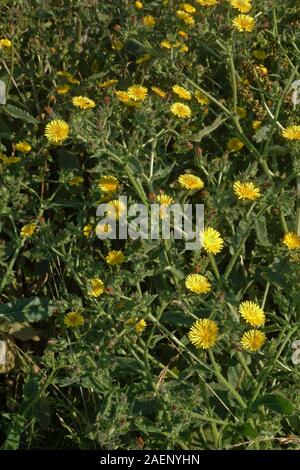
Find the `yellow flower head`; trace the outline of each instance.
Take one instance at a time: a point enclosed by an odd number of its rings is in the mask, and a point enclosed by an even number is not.
[[[136,2],[135,0],[135,7],[138,9],[143,9],[143,3],[142,2],[137,0]]]
[[[82,182],[83,184],[84,178],[81,176],[76,176],[72,178],[68,181],[68,184],[71,186],[77,186],[81,184]]]
[[[133,106],[135,106],[139,103],[134,103],[136,102],[132,100],[126,91],[115,91],[116,95],[121,102],[128,105]]]
[[[244,119],[247,115],[247,113],[246,109],[241,107],[237,107],[237,113],[240,119]]]
[[[67,81],[68,81],[73,84],[78,84],[81,82],[75,78],[74,77],[72,74],[66,71],[58,71],[57,74],[58,75],[63,77],[67,79]]]
[[[197,3],[203,6],[213,6],[217,5],[217,4],[219,0],[196,0]]]
[[[0,159],[4,165],[8,165],[20,162],[21,158],[19,157],[7,157],[6,155],[0,154]]]
[[[118,179],[113,176],[109,175],[107,176],[102,176],[98,182],[98,185],[101,190],[106,193],[110,193],[111,194],[117,192],[119,188],[119,184]]]
[[[167,94],[167,93],[160,88],[156,86],[152,86],[151,89],[154,93],[162,98],[165,98]]]
[[[100,236],[104,234],[110,234],[112,232],[112,228],[110,224],[106,223],[107,224],[97,224],[96,229],[96,234]]]
[[[260,120],[254,120],[252,123],[252,128],[255,130],[259,129],[261,127],[262,123],[262,121]]]
[[[144,87],[141,85],[133,85],[128,88],[127,92],[131,100],[132,99],[134,101],[139,101],[137,102],[144,101],[147,96],[148,91],[146,87]]]
[[[72,98],[72,103],[73,105],[82,109],[88,109],[92,108],[96,106],[95,102],[87,97],[81,96],[76,96]]]
[[[138,321],[135,326],[135,330],[137,334],[141,334],[145,329],[147,326],[146,320],[142,319]]]
[[[204,182],[198,177],[194,175],[190,174],[184,174],[179,176],[178,180],[180,185],[184,188],[190,190],[199,190],[203,188],[204,186]]]
[[[251,0],[229,0],[231,6],[237,9],[242,13],[248,13],[250,10],[252,6],[251,4]]]
[[[37,224],[33,223],[29,223],[31,224],[27,224],[22,227],[20,233],[21,238],[28,238],[32,237],[32,235],[36,232],[37,228]]]
[[[188,13],[192,15],[193,14],[197,12],[195,11],[197,11],[195,7],[188,3],[183,3],[181,6],[182,9]]]
[[[268,74],[268,70],[264,65],[260,64],[261,65],[256,65],[255,67],[256,73],[257,71],[258,76],[262,77],[266,77]]]
[[[261,196],[259,188],[255,186],[252,182],[241,183],[242,182],[238,181],[233,184],[234,192],[239,199],[246,200],[254,200]]]
[[[18,150],[23,153],[29,153],[32,148],[30,144],[24,141],[19,141],[15,146],[16,150]]]
[[[283,243],[287,248],[291,250],[300,249],[300,238],[297,234],[292,232],[289,232],[285,234],[283,239]]]
[[[157,201],[158,201],[160,205],[167,206],[169,206],[174,203],[174,199],[172,197],[165,194],[160,194],[162,195],[157,195]]]
[[[198,274],[191,274],[187,276],[185,283],[185,285],[190,291],[198,294],[207,293],[211,291],[211,284],[205,276]]]
[[[176,13],[177,17],[181,20],[186,24],[190,26],[194,26],[195,25],[195,21],[194,18],[190,14],[183,10],[177,10]]]
[[[70,90],[70,86],[68,84],[64,84],[64,85],[59,86],[56,88],[56,92],[59,94],[65,94],[69,92]]]
[[[191,109],[186,105],[182,103],[178,102],[175,103],[170,106],[170,111],[175,115],[181,118],[187,118],[191,117]]]
[[[208,252],[209,253],[217,254],[222,251],[224,243],[223,239],[221,237],[219,232],[211,227],[206,227],[204,231],[200,233],[200,239],[202,243],[204,250]]]
[[[119,251],[113,250],[109,252],[105,259],[108,264],[111,265],[118,265],[124,263],[125,259],[125,257],[122,251]]]
[[[245,301],[240,304],[239,311],[243,319],[252,326],[257,327],[263,326],[265,323],[265,314],[262,308],[259,307],[259,305],[251,301]]]
[[[105,81],[99,84],[99,87],[102,88],[107,88],[114,85],[118,83],[118,80],[116,79],[112,79]]]
[[[209,103],[209,100],[207,96],[199,90],[195,92],[195,97],[198,103],[202,105],[205,105]]]
[[[300,140],[300,125],[293,125],[284,129],[282,133],[282,136],[289,140]]]
[[[179,32],[178,30],[178,35],[184,38],[187,38],[188,36],[188,34],[184,31],[180,30]]]
[[[2,38],[1,40],[0,38],[0,51],[3,48],[9,48],[13,45],[12,44],[10,40],[6,38]]]
[[[244,147],[244,143],[238,138],[231,138],[227,143],[227,149],[231,152],[235,152],[240,150]]]
[[[241,339],[241,343],[243,348],[251,352],[255,352],[261,348],[264,344],[266,341],[266,337],[265,333],[255,329],[254,329],[244,333]]]
[[[84,323],[84,318],[79,312],[73,311],[65,315],[64,320],[64,324],[69,328],[79,327],[83,325]]]
[[[192,96],[190,92],[183,87],[182,87],[178,85],[174,85],[172,88],[173,92],[179,96],[179,97],[183,99],[190,100]]]
[[[93,228],[93,226],[91,224],[88,224],[84,226],[83,231],[84,236],[88,238],[88,236],[89,238],[92,232]]]
[[[110,201],[107,205],[107,212],[110,218],[119,219],[121,215],[125,212],[126,208],[125,204],[121,201],[117,199]]]
[[[213,347],[217,341],[218,335],[218,327],[216,322],[212,320],[208,319],[200,319],[195,322],[192,326],[188,334],[189,339],[192,344],[197,348],[209,349]]]
[[[143,17],[143,22],[144,26],[149,27],[147,28],[152,28],[154,27],[156,23],[156,19],[151,15],[147,15]]]
[[[90,281],[90,288],[88,292],[90,296],[95,297],[95,298],[98,297],[104,293],[104,284],[102,280],[98,278],[92,278]]]
[[[241,14],[234,18],[233,22],[233,26],[240,32],[252,32],[255,26],[255,20],[252,16],[244,14]]]
[[[69,126],[65,121],[57,119],[50,121],[46,126],[45,131],[45,135],[49,141],[50,142],[55,144],[59,144],[61,143],[68,138],[69,132]]]

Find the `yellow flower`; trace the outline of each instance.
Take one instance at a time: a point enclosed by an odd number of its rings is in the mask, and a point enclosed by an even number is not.
[[[84,323],[84,318],[79,312],[73,311],[65,315],[64,319],[64,323],[67,327],[71,328],[75,327],[79,327],[83,325]]]
[[[247,113],[246,109],[245,109],[241,107],[237,107],[237,113],[240,118],[240,119],[244,119],[247,115]]]
[[[84,226],[83,231],[84,236],[88,238],[88,236],[89,238],[92,232],[93,228],[93,226],[91,224],[88,224]]]
[[[235,152],[240,150],[244,147],[244,143],[238,138],[230,138],[227,144],[227,149],[232,152]]]
[[[17,163],[22,159],[19,157],[8,157],[2,154],[0,154],[0,160],[4,163],[2,164],[8,165],[16,163]]]
[[[147,28],[151,28],[154,27],[156,23],[156,19],[151,15],[147,15],[143,17],[143,22],[144,26],[149,27]]]
[[[293,125],[284,129],[282,133],[282,136],[290,140],[300,140],[300,125]]]
[[[115,92],[118,98],[122,103],[131,105],[130,104],[134,105],[136,104],[130,97],[126,91],[117,91]]]
[[[201,319],[196,321],[192,326],[188,334],[189,339],[192,344],[197,348],[209,349],[214,346],[217,340],[218,336],[218,327],[216,322],[212,320],[205,318],[207,319]]]
[[[118,83],[118,80],[116,79],[111,79],[106,81],[105,81],[99,84],[99,87],[102,88],[106,88]]]
[[[196,0],[197,3],[203,6],[213,6],[217,4],[219,0]]]
[[[224,242],[220,235],[220,233],[216,230],[211,227],[206,227],[202,233],[200,233],[200,238],[202,242],[203,248],[209,253],[218,254],[223,248]]]
[[[206,277],[199,274],[191,274],[187,276],[185,283],[186,288],[190,290],[190,291],[198,294],[207,293],[211,291],[211,284]]]
[[[76,186],[80,184],[84,181],[84,178],[81,176],[76,176],[72,178],[68,181],[68,184],[71,186]]]
[[[162,98],[165,98],[167,94],[167,93],[160,88],[156,86],[152,86],[151,89],[153,92]]]
[[[234,191],[235,193],[238,198],[244,200],[254,200],[261,196],[259,188],[255,186],[252,182],[241,183],[242,182],[238,181],[233,184]]]
[[[147,88],[140,85],[133,85],[129,87],[127,91],[130,98],[131,99],[134,101],[144,101],[144,100],[146,97],[148,92]]]
[[[174,199],[172,197],[165,194],[160,194],[162,195],[157,195],[157,201],[158,201],[160,205],[167,206],[169,206],[174,203]]]
[[[121,201],[116,199],[111,201],[107,204],[107,210],[109,217],[116,219],[119,219],[121,215],[125,212],[126,208],[125,204]]]
[[[70,88],[71,87],[67,84],[66,84],[59,86],[56,88],[56,92],[59,94],[65,94],[69,92]]]
[[[259,50],[254,50],[253,49],[252,54],[256,59],[261,60],[265,60],[268,56],[265,51]]]
[[[265,314],[262,308],[259,307],[259,305],[253,302],[249,301],[246,301],[241,303],[239,308],[239,312],[244,320],[252,326],[257,327],[263,326],[265,323]]]
[[[19,141],[15,146],[16,150],[18,150],[23,153],[29,153],[32,148],[30,144],[24,141]]]
[[[261,64],[260,65],[256,65],[255,68],[255,69],[257,73],[260,77],[266,77],[268,74],[268,69],[264,66]]]
[[[198,103],[202,105],[205,105],[209,103],[209,100],[207,96],[199,90],[195,92],[195,97]]]
[[[261,127],[262,123],[262,121],[260,120],[254,120],[252,123],[252,128],[255,130],[259,129]]]
[[[255,26],[255,20],[252,16],[243,14],[241,14],[234,18],[233,22],[233,26],[240,32],[252,32]]]
[[[107,224],[97,224],[96,229],[96,234],[101,236],[102,234],[106,233],[108,234],[112,232],[112,228],[110,224],[106,223]]]
[[[250,10],[252,6],[251,3],[251,1],[247,0],[229,0],[231,6],[237,9],[242,13],[248,13]]]
[[[176,13],[177,17],[181,20],[186,24],[190,26],[194,26],[195,25],[195,21],[193,17],[190,14],[183,10],[177,10]]]
[[[178,85],[174,85],[172,88],[173,92],[179,96],[179,97],[183,99],[190,100],[192,96],[190,92],[183,87],[182,87]]]
[[[187,38],[188,36],[186,32],[181,30],[179,32],[178,30],[178,35],[182,37]]]
[[[171,49],[172,48],[172,44],[167,40],[162,40],[160,43],[161,46],[167,49]]]
[[[243,348],[252,352],[256,352],[258,350],[263,346],[266,341],[266,334],[258,330],[253,329],[244,333],[241,339],[241,343]]]
[[[112,49],[117,51],[121,50],[124,46],[124,45],[121,40],[117,39],[113,39],[111,45]]]
[[[72,98],[72,103],[73,105],[82,109],[88,109],[92,108],[96,106],[95,102],[87,97],[81,96],[76,96]]]
[[[291,250],[300,249],[300,238],[296,233],[292,232],[289,232],[285,234],[283,239],[283,243],[287,248]]]
[[[68,138],[69,132],[69,126],[65,121],[57,119],[50,121],[46,126],[45,131],[45,135],[50,142],[55,144],[59,144],[61,143]]]
[[[13,45],[12,44],[10,40],[6,38],[2,38],[1,40],[0,38],[0,51],[3,48],[9,48]]]
[[[68,81],[73,84],[79,84],[80,82],[80,81],[74,78],[73,75],[66,71],[58,71],[57,74],[58,75],[63,77],[67,79],[67,81]]]
[[[122,251],[119,251],[113,250],[109,252],[105,259],[108,264],[111,265],[116,265],[124,263],[125,259],[125,257]]]
[[[117,192],[119,188],[119,184],[118,180],[114,176],[108,175],[109,176],[105,176],[101,177],[99,181],[98,180],[98,185],[101,190],[106,193],[113,193]]]
[[[184,174],[179,176],[178,180],[180,185],[184,188],[190,190],[199,190],[203,188],[204,184],[200,177],[190,174]]]
[[[182,45],[180,48],[180,52],[182,52],[183,53],[188,51],[189,49],[190,48],[186,45]]]
[[[33,223],[29,223],[31,224],[27,224],[22,227],[20,233],[21,238],[29,238],[36,232],[37,228],[37,224]]]
[[[189,118],[191,115],[191,109],[186,105],[182,103],[177,102],[173,104],[172,104],[170,108],[171,112],[175,115],[181,118]]]
[[[143,7],[143,3],[140,1],[135,1],[135,7],[138,9],[142,9]]]
[[[98,297],[104,293],[104,284],[102,280],[98,278],[93,278],[90,280],[90,284],[91,286],[88,292],[90,296],[94,297]]]
[[[139,334],[143,332],[147,326],[146,320],[142,319],[138,321],[135,326],[135,330],[137,334]]]
[[[181,8],[183,8],[183,10],[190,14],[192,14],[196,13],[196,8],[190,4],[189,3],[185,3],[181,5]]]

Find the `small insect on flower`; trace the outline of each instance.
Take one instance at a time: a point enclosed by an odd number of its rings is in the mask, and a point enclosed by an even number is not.
[[[231,138],[227,143],[227,149],[231,152],[236,152],[240,150],[244,147],[244,143],[238,138]]]
[[[0,38],[0,51],[3,48],[9,48],[13,45],[12,44],[10,40],[6,38],[2,38],[1,40]]]
[[[300,249],[300,236],[293,232],[289,232],[285,234],[283,239],[283,243],[288,249],[293,250]]]
[[[195,92],[195,97],[198,103],[202,105],[205,105],[209,103],[209,100],[207,96],[202,92],[198,90],[198,91]]]
[[[88,225],[85,225],[83,229],[83,233],[85,237],[89,238],[93,230],[93,226],[90,224],[86,224]]]
[[[248,13],[251,9],[252,5],[250,0],[229,0],[231,6],[237,9],[242,13]]]
[[[108,265],[117,265],[121,264],[125,262],[125,257],[122,251],[119,251],[113,250],[109,252],[105,259]]]
[[[156,86],[152,86],[151,89],[155,94],[162,98],[165,98],[167,95],[167,93],[163,90],[160,88]]]
[[[234,192],[238,198],[238,199],[247,200],[251,200],[249,201],[255,200],[261,196],[259,188],[255,186],[252,182],[248,182],[244,183],[238,181],[233,184]]]
[[[76,311],[72,311],[72,312],[67,313],[64,318],[64,324],[69,328],[74,328],[82,326],[84,323],[84,318],[80,313]]]
[[[183,10],[177,10],[176,13],[177,17],[181,20],[186,24],[189,26],[194,26],[195,24],[195,19],[190,14]]]
[[[76,107],[78,107],[82,109],[88,109],[93,108],[96,106],[95,102],[87,97],[81,96],[76,96],[72,98],[72,104]]]
[[[103,176],[99,179],[98,184],[99,187],[103,192],[112,194],[118,191],[120,185],[116,177],[109,175],[105,176]]]
[[[259,350],[264,344],[266,341],[266,337],[265,333],[255,329],[254,329],[244,333],[241,339],[242,348],[251,352],[255,352]]]
[[[174,85],[172,88],[173,92],[179,96],[180,98],[188,100],[191,100],[192,94],[187,90],[185,88],[178,85]]]
[[[142,319],[138,321],[135,326],[135,330],[137,334],[141,334],[145,329],[147,326],[146,320]]]
[[[134,101],[139,101],[137,102],[144,101],[147,96],[148,92],[148,90],[147,88],[142,86],[143,85],[133,85],[128,88],[127,92],[131,100],[132,99]]]
[[[37,229],[37,224],[33,223],[29,224],[27,224],[22,227],[20,233],[21,238],[29,238],[33,236]]]
[[[107,212],[109,216],[110,217],[117,220],[118,219],[125,213],[126,209],[126,208],[125,204],[121,201],[117,199],[110,201],[107,205]]]
[[[156,19],[151,15],[147,15],[143,17],[143,23],[145,27],[152,28],[154,27],[156,23]]]
[[[99,278],[92,278],[90,281],[90,288],[88,292],[90,296],[97,298],[98,297],[104,293],[104,285],[103,281]]]
[[[257,304],[251,301],[246,301],[241,303],[239,308],[239,312],[244,320],[252,326],[257,327],[263,326],[265,323],[265,314],[262,308]]]
[[[62,120],[56,119],[57,120],[53,120],[46,125],[45,131],[45,135],[49,141],[50,142],[56,144],[60,144],[68,138],[69,134],[69,126],[66,122]]]
[[[200,239],[202,243],[203,249],[209,253],[217,254],[222,251],[224,243],[223,239],[221,237],[219,232],[211,227],[206,227],[204,231],[200,233]]]
[[[184,174],[179,176],[178,181],[181,186],[185,189],[190,190],[199,190],[203,188],[204,187],[204,183],[201,178],[191,174]]]
[[[300,140],[300,125],[293,125],[288,127],[283,130],[282,135],[283,137],[289,140]]]
[[[189,339],[192,344],[197,348],[208,349],[212,348],[215,344],[218,338],[218,327],[216,322],[212,320],[208,319],[200,319],[195,322],[192,326],[188,334]]]
[[[233,26],[240,32],[252,32],[255,26],[255,20],[252,16],[244,14],[239,14],[233,21]]]
[[[207,293],[211,291],[211,284],[206,277],[199,274],[191,274],[189,275],[188,275],[185,282],[185,286],[192,292],[198,294]]]
[[[187,118],[191,117],[191,109],[186,105],[182,103],[178,102],[175,103],[170,106],[170,111],[175,115],[181,118]]]
[[[15,148],[21,152],[24,153],[29,153],[32,148],[30,144],[24,141],[19,141],[21,142],[16,143]]]

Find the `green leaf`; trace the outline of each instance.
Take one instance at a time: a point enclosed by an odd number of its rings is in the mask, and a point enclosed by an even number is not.
[[[292,403],[288,400],[280,395],[276,394],[266,394],[258,400],[256,402],[254,406],[257,407],[261,405],[263,405],[267,408],[278,413],[286,415],[290,415],[294,413],[294,407]]]
[[[268,234],[266,224],[266,220],[264,216],[261,216],[260,219],[256,219],[255,222],[255,226],[258,240],[260,244],[264,246],[268,246],[270,244],[268,238]]]
[[[1,449],[4,450],[15,450],[19,448],[19,447],[21,436],[26,424],[26,419],[24,416],[18,415],[14,415],[13,417],[13,421],[9,429],[7,437]]]
[[[19,119],[28,123],[34,124],[38,123],[37,119],[36,119],[27,112],[23,110],[12,105],[7,104],[4,108],[4,111],[9,115],[15,118],[15,119]]]
[[[223,119],[223,115],[219,115],[211,125],[205,127],[197,133],[193,135],[189,138],[189,140],[197,142],[200,142],[204,136],[205,136],[211,133],[215,130],[228,119],[227,117]]]
[[[57,308],[56,304],[52,301],[50,301],[46,298],[32,297],[30,298],[25,298],[19,299],[15,302],[11,302],[4,304],[0,305],[0,321],[1,319],[17,322],[26,322],[30,323],[45,320],[53,314]]]

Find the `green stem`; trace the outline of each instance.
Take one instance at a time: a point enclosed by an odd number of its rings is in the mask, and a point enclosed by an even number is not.
[[[215,259],[214,255],[211,253],[207,253],[209,260],[209,261],[214,272],[216,278],[221,285],[221,276],[217,265]]]

